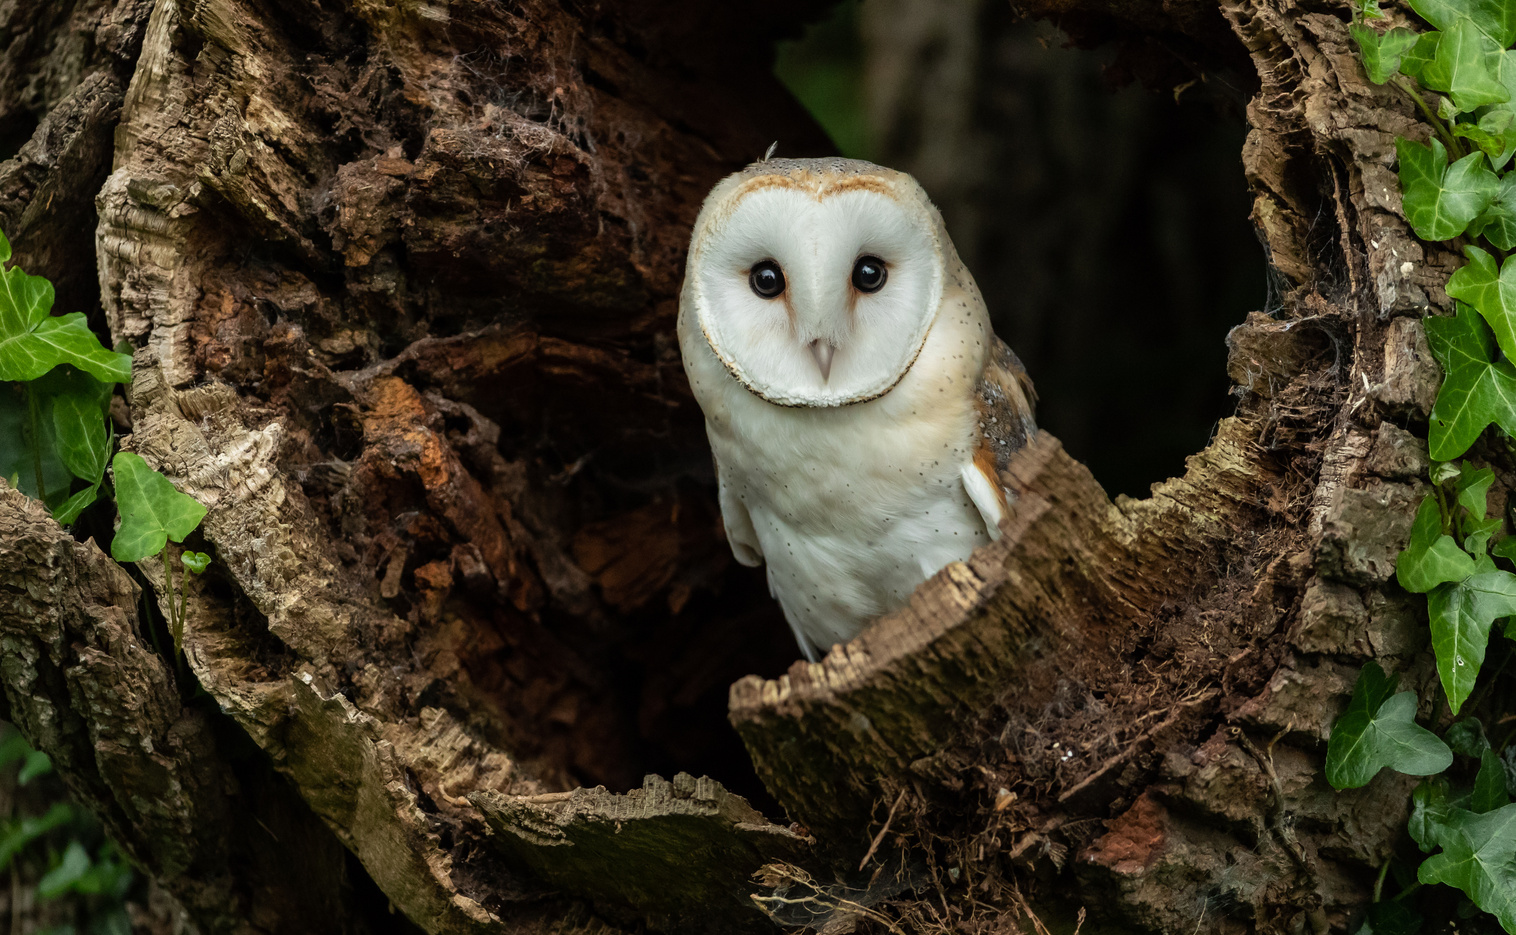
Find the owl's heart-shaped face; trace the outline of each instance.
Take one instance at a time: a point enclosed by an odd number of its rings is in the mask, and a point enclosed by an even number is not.
[[[919,187],[910,177],[861,162],[770,160],[719,185],[708,199],[695,226],[685,287],[707,342],[732,375],[752,392],[781,406],[837,407],[874,398],[891,390],[911,367],[924,342],[942,296],[944,263],[940,219]]]

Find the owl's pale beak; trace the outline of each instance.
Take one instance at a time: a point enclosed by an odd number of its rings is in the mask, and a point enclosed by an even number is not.
[[[824,381],[828,382],[833,356],[836,348],[830,343],[823,339],[817,339],[809,343],[809,348],[816,362]]]

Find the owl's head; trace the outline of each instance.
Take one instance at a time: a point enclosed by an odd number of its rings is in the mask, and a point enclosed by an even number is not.
[[[908,175],[861,161],[831,158],[762,160],[720,182],[706,199],[695,225],[686,270],[684,297],[712,350],[736,379],[761,398],[785,406],[833,407],[873,399],[891,390],[910,368],[921,349],[941,299],[949,246],[939,215],[918,183]]]

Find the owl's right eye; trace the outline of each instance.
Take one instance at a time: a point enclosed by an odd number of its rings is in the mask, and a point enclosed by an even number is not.
[[[785,279],[777,263],[771,260],[765,260],[753,266],[750,272],[749,279],[750,287],[755,294],[764,299],[771,299],[780,295],[785,290]]]

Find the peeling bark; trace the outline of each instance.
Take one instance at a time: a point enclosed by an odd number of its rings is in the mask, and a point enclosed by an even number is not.
[[[1119,37],[1124,71],[1173,84],[1175,60],[1256,87],[1243,159],[1270,259],[1283,281],[1280,307],[1241,322],[1228,340],[1239,408],[1180,477],[1114,504],[1049,435],[1018,455],[1006,480],[1019,495],[999,541],[945,569],[853,643],[775,679],[792,646],[760,580],[732,566],[721,538],[704,439],[671,333],[687,226],[710,184],[781,136],[788,151],[820,151],[824,142],[767,74],[770,29],[802,5],[353,4],[331,9],[267,0],[77,2],[38,16],[0,64],[1,123],[37,116],[31,139],[0,170],[0,218],[29,271],[49,274],[136,350],[127,446],[210,510],[188,546],[214,553],[211,571],[189,581],[185,678],[148,647],[137,586],[126,572],[0,485],[0,675],[9,712],[133,856],[210,932],[292,931],[319,917],[341,932],[381,928],[389,904],[425,932],[761,931],[768,923],[749,895],[771,891],[840,926],[884,910],[929,931],[940,908],[968,927],[1025,925],[1028,913],[1150,932],[1350,928],[1403,824],[1408,781],[1384,774],[1359,793],[1334,794],[1321,773],[1327,731],[1363,661],[1375,657],[1422,689],[1433,682],[1421,610],[1391,580],[1427,461],[1421,434],[1437,379],[1418,317],[1448,304],[1438,285],[1456,258],[1415,240],[1395,211],[1393,135],[1426,136],[1406,103],[1364,81],[1337,11],[1283,0],[1228,0],[1224,5],[1024,3],[1087,44]],[[90,216],[94,241],[39,219]],[[752,759],[745,766],[718,703],[730,683],[730,719]],[[150,560],[139,568],[157,601],[163,570]],[[766,817],[731,788],[773,797]]]

